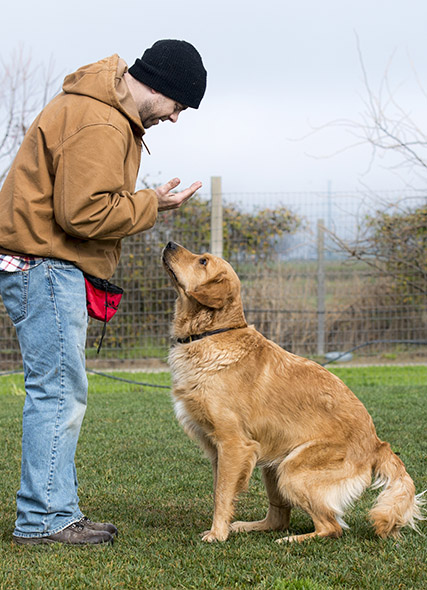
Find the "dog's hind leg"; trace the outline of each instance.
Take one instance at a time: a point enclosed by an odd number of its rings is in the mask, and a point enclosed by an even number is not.
[[[277,542],[300,542],[313,537],[338,537],[342,535],[342,527],[347,527],[342,518],[345,508],[352,504],[370,483],[371,479],[371,469],[369,465],[356,464],[347,458],[345,448],[338,446],[329,445],[325,442],[319,443],[314,442],[309,445],[295,449],[278,467],[278,485],[284,495],[293,506],[298,506],[310,515],[314,524],[315,532],[285,537]]]
[[[212,526],[210,530],[202,533],[202,540],[209,542],[226,540],[229,534],[231,520],[234,508],[234,502],[238,494],[246,488],[257,461],[258,444],[252,441],[244,441],[240,439],[218,444],[218,457],[216,467],[214,498],[215,506]]]
[[[280,493],[278,486],[277,475],[277,469],[274,467],[264,467],[262,470],[264,482],[269,500],[269,507],[266,517],[262,520],[250,522],[237,521],[231,524],[231,530],[235,532],[266,531],[273,530],[286,530],[289,526],[291,506],[283,497]]]
[[[321,516],[316,515],[313,511],[309,511],[306,507],[305,511],[309,513],[313,521],[315,527],[315,531],[310,533],[287,536],[276,540],[277,543],[292,542],[301,542],[308,539],[318,537],[332,537],[339,538],[342,534],[342,528],[336,519],[335,514],[331,511],[327,512],[326,507],[323,507],[322,514]]]

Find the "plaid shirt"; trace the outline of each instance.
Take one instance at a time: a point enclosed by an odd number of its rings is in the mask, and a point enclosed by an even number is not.
[[[32,256],[15,256],[0,254],[0,272],[3,271],[10,272],[23,271],[27,270],[40,262],[41,258]]]

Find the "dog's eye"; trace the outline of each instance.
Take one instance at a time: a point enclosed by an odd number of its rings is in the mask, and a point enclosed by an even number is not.
[[[204,266],[206,266],[208,261],[207,260],[206,258],[200,258],[199,261],[200,264]]]

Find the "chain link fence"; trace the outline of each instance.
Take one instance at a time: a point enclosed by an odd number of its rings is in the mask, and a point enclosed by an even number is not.
[[[124,240],[121,261],[112,281],[124,288],[125,292],[119,311],[109,323],[101,352],[97,356],[96,349],[102,330],[102,324],[94,320],[89,321],[87,348],[88,367],[136,368],[147,365],[147,359],[165,360],[170,343],[169,332],[174,307],[175,295],[161,264],[161,252],[167,241],[173,240],[196,252],[213,251],[217,254],[223,252],[241,278],[243,302],[248,323],[253,324],[268,337],[291,352],[318,359],[324,358],[326,354],[356,349],[365,355],[381,355],[392,360],[407,352],[410,359],[427,360],[427,328],[427,284],[424,293],[396,287],[395,281],[360,260],[355,260],[342,245],[356,240],[365,214],[388,206],[403,196],[390,193],[380,195],[320,193],[298,194],[281,193],[260,195],[221,194],[220,185],[213,183],[212,190],[224,206],[211,208],[211,195],[201,195],[198,204],[200,210],[195,221],[182,218],[180,211],[160,213],[155,229]],[[252,239],[227,230],[233,217],[234,227],[238,227],[239,211],[251,212],[250,201],[263,204],[256,209],[267,211],[273,220],[278,206],[285,206],[298,220],[291,233],[285,232],[264,242],[262,252]],[[0,302],[0,372],[21,368],[19,348],[12,324]],[[425,203],[425,197],[416,195],[413,204]],[[229,203],[237,204],[230,212]]]

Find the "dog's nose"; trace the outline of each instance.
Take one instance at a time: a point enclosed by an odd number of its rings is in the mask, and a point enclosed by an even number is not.
[[[172,241],[171,241],[166,245],[166,249],[171,250],[176,250],[178,247],[176,243]]]

